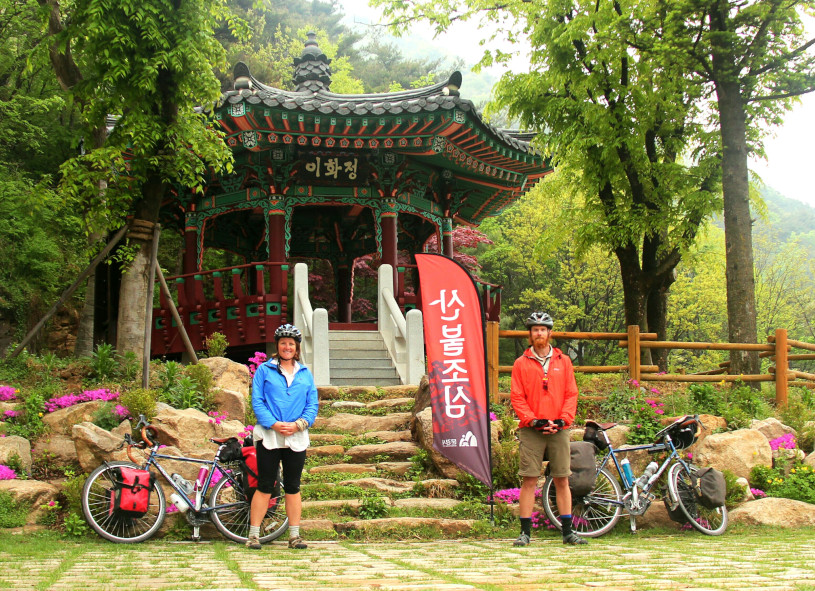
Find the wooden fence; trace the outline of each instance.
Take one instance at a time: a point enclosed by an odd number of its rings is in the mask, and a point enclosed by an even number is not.
[[[619,346],[628,349],[628,364],[615,366],[574,366],[577,373],[627,373],[630,380],[659,382],[775,382],[776,404],[781,406],[787,403],[789,385],[815,387],[815,374],[793,370],[789,366],[790,360],[815,360],[815,344],[787,339],[787,329],[777,329],[774,335],[769,336],[766,344],[758,344],[658,341],[656,333],[642,333],[638,326],[629,326],[626,333],[568,332],[552,331],[552,340],[607,340],[618,341]],[[656,365],[641,365],[641,350],[650,349],[715,350],[758,351],[761,358],[769,357],[774,363],[766,374],[750,374],[734,375],[728,374],[729,362],[724,362],[715,370],[693,374],[676,374],[660,373]],[[487,355],[488,385],[494,401],[498,402],[498,378],[500,373],[511,373],[512,366],[499,366],[499,338],[527,339],[528,332],[519,330],[500,330],[497,322],[487,322]],[[811,353],[789,353],[794,348],[802,349]]]

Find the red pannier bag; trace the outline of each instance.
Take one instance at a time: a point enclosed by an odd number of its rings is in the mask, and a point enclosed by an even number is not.
[[[110,469],[114,479],[114,485],[110,490],[110,501],[109,514],[124,517],[137,518],[142,516],[148,512],[150,492],[155,483],[156,477],[147,470],[122,466]]]
[[[243,471],[243,487],[246,492],[247,499],[251,504],[251,500],[257,488],[258,482],[258,473],[256,449],[254,445],[251,445],[242,447],[243,461],[242,465]],[[277,505],[280,497],[279,480],[276,479],[275,486],[269,501],[269,508],[274,509]]]

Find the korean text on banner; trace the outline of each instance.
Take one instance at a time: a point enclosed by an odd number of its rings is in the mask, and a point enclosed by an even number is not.
[[[491,467],[488,410],[486,383],[484,316],[478,292],[471,276],[461,265],[449,258],[434,254],[416,254],[420,281],[424,329],[428,363],[428,373],[433,419],[434,448],[462,469],[491,487]]]

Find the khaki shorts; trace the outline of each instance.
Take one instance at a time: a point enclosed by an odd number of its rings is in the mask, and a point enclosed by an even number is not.
[[[519,476],[524,477],[537,477],[541,476],[542,461],[548,458],[550,475],[554,477],[567,477],[571,474],[570,467],[570,429],[561,430],[554,434],[544,434],[530,427],[526,427],[518,430],[520,463]]]

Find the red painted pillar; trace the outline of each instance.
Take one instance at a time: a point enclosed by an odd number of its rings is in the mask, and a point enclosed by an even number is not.
[[[394,295],[396,292],[396,287],[397,276],[396,272],[398,252],[397,247],[397,215],[395,211],[385,211],[381,213],[382,236],[382,263],[391,265],[393,269],[394,285]]]
[[[269,234],[268,238],[269,262],[283,263],[286,262],[285,249],[285,213],[281,210],[273,210],[269,212]],[[278,297],[285,295],[283,292],[283,271],[281,267],[272,267],[269,269],[270,275],[270,295]]]

